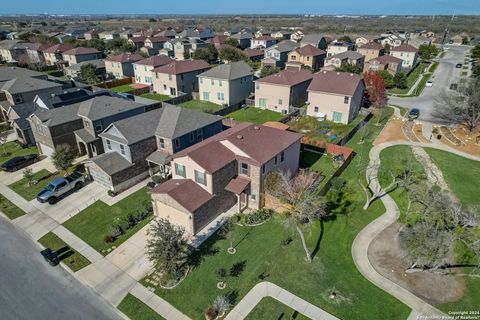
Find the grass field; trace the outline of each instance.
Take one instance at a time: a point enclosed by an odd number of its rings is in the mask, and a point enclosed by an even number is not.
[[[141,97],[158,101],[165,101],[171,99],[171,97],[167,95],[158,94],[154,93],[144,93],[146,94],[142,94]]]
[[[8,218],[12,220],[26,214],[22,209],[18,207],[2,195],[0,193],[0,211],[4,213]]]
[[[29,201],[35,199],[37,194],[49,183],[56,178],[64,175],[61,173],[52,173],[45,169],[42,169],[34,174],[34,179],[38,182],[30,186],[27,185],[27,181],[23,178],[20,180],[9,185],[10,188],[25,199]]]
[[[118,306],[118,309],[121,311],[132,320],[165,320],[160,315],[146,305],[134,296],[129,293],[127,295],[121,302]]]
[[[254,107],[247,107],[242,109],[241,109],[226,115],[225,118],[232,118],[239,122],[248,122],[258,124],[262,124],[268,121],[278,121],[284,117],[281,113],[272,111],[270,110],[262,109]]]
[[[65,264],[74,272],[79,270],[90,264],[89,260],[69,246],[65,242],[52,232],[50,232],[38,240],[44,247],[49,248],[56,252],[59,256],[59,259]]]
[[[245,319],[249,320],[268,319],[285,319],[306,320],[310,319],[287,306],[275,299],[270,297],[264,297],[260,302]]]
[[[13,141],[14,142],[10,142],[6,143],[2,146],[0,146],[0,164],[2,164],[6,161],[16,156],[21,156],[29,154],[38,154],[38,148],[36,147],[22,148],[17,142]]]
[[[130,229],[124,234],[118,237],[113,243],[109,244],[104,242],[104,238],[111,230],[113,224],[126,218],[129,213],[134,214],[143,209],[143,205],[147,202],[150,202],[150,197],[145,188],[143,188],[110,207],[102,201],[97,201],[64,223],[64,226],[99,252],[104,255],[109,253],[105,251],[113,245],[118,246],[134,234],[149,222],[150,218],[144,220]]]
[[[129,84],[124,84],[126,85],[122,85],[110,88],[111,91],[118,93],[126,93],[130,92],[134,90]]]
[[[222,106],[208,101],[196,100],[191,100],[180,104],[180,106],[185,108],[194,110],[207,113],[213,113],[222,109],[223,108]]]
[[[318,188],[322,188],[329,179],[330,179],[337,169],[334,165],[332,156],[329,154],[320,154],[306,150],[302,150],[300,156],[300,168],[309,168],[312,170],[317,172],[323,176],[323,178]]]

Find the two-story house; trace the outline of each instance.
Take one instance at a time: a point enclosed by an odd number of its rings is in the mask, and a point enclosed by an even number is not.
[[[72,45],[66,44],[57,44],[52,46],[51,46],[43,51],[45,60],[45,63],[49,66],[53,66],[57,65],[61,62],[62,62],[63,58],[62,56],[63,52],[68,51],[74,48]]]
[[[186,60],[178,61],[176,60],[171,63],[154,69],[152,70],[153,84],[153,90],[158,93],[173,96],[177,96],[181,93],[187,93],[198,92],[198,80],[196,76],[211,68],[209,64],[203,60]]]
[[[50,44],[34,43],[31,44],[31,45],[26,48],[26,53],[28,57],[28,63],[30,64],[34,64],[43,65],[45,62],[43,51],[49,47],[50,47]]]
[[[307,89],[313,77],[312,73],[309,71],[304,69],[298,71],[284,70],[280,72],[254,81],[255,85],[255,106],[262,109],[267,109],[285,114],[292,112],[291,107],[302,107],[307,100]]]
[[[86,168],[94,181],[114,192],[118,192],[130,187],[151,174],[159,173],[165,177],[170,174],[170,157],[177,152],[220,132],[222,128],[221,117],[211,115],[171,105],[165,105],[164,107],[115,122],[109,125],[100,135],[105,153],[93,158],[86,162]]]
[[[385,50],[383,46],[379,43],[374,41],[371,41],[357,48],[357,52],[365,56],[365,61],[368,61],[372,59],[376,58],[385,54]]]
[[[278,42],[278,40],[270,36],[259,36],[261,37],[253,38],[251,40],[251,44],[250,48],[253,49],[257,49],[268,48],[274,45]]]
[[[27,47],[31,46],[33,44],[20,40],[4,40],[0,42],[0,61],[11,63],[18,62],[21,58],[26,52]]]
[[[407,44],[402,44],[402,45],[395,47],[390,50],[390,55],[393,55],[392,56],[403,60],[402,67],[402,68],[406,69],[410,69],[414,68],[417,64],[418,60],[418,49],[411,45]]]
[[[258,209],[263,207],[265,200],[264,181],[266,176],[273,171],[282,171],[294,175],[298,172],[301,138],[301,134],[260,125],[242,123],[175,154],[172,158],[172,179],[167,181],[152,189],[151,193],[155,215],[169,220],[173,224],[183,227],[189,235],[195,235],[219,215],[233,208],[240,212],[247,208]]]
[[[364,66],[365,61],[365,57],[358,52],[354,51],[347,51],[332,56],[325,59],[324,69],[328,69],[331,68],[333,72],[337,68],[347,65],[351,65],[356,66],[362,71]]]
[[[144,47],[145,43],[145,40],[148,38],[143,36],[139,36],[137,37],[132,37],[127,40],[127,43],[132,46],[134,47],[138,50],[143,47]]]
[[[226,106],[238,104],[244,102],[253,90],[253,70],[248,64],[242,61],[238,61],[227,64],[223,64],[206,71],[198,75],[199,87],[199,96],[200,100],[209,101],[221,105],[226,105]]]
[[[329,44],[328,44],[326,52],[327,52],[327,57],[330,57],[337,54],[351,50],[353,50],[353,44],[345,42],[336,41]]]
[[[240,33],[236,33],[230,36],[230,38],[235,39],[239,42],[239,46],[244,49],[246,48],[250,48],[251,44],[251,41],[253,37],[253,34],[250,32],[238,32]]]
[[[359,75],[350,73],[330,71],[323,71],[315,74],[308,88],[308,98],[309,104],[307,108],[307,115],[324,120],[330,120],[334,122],[347,124],[357,116],[360,109],[363,106],[365,86],[363,80]]]
[[[306,66],[313,70],[317,70],[321,68],[324,64],[324,60],[326,57],[326,52],[309,44],[302,47],[295,49],[288,53],[288,61],[286,65],[286,69],[293,70],[298,70],[305,66]]]
[[[153,83],[153,75],[152,70],[156,68],[170,63],[175,61],[169,57],[161,55],[156,56],[152,56],[133,63],[134,74],[136,83],[146,84],[151,86]]]
[[[365,63],[364,68],[364,72],[373,71],[377,72],[378,71],[387,70],[390,74],[394,75],[399,72],[402,71],[402,67],[404,60],[395,57],[390,55],[384,55],[379,57],[371,59]]]
[[[107,73],[113,76],[117,79],[128,77],[134,77],[133,63],[137,62],[145,58],[138,54],[123,53],[118,55],[108,57],[104,60],[106,72]]]
[[[264,50],[264,54],[265,58],[262,61],[262,67],[265,66],[284,68],[285,64],[288,60],[288,55],[290,52],[298,47],[298,43],[290,40],[284,40],[274,45],[269,47]]]
[[[64,61],[67,65],[67,66],[90,60],[97,60],[103,58],[103,53],[94,48],[77,47],[63,52],[62,56]]]
[[[303,36],[302,37],[300,41],[300,47],[306,46],[307,45],[311,45],[315,47],[319,48],[326,51],[328,43],[327,38],[319,34],[307,34]]]

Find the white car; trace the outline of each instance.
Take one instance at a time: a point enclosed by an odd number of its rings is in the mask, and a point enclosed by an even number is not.
[[[426,87],[432,87],[433,85],[433,81],[432,80],[428,80],[426,83]]]

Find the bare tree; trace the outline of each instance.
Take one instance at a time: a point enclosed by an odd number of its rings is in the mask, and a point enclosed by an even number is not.
[[[319,195],[317,190],[320,182],[320,176],[314,172],[304,170],[292,178],[285,172],[271,172],[270,184],[266,184],[266,191],[288,206],[288,211],[289,219],[294,225],[298,233],[305,251],[307,261],[312,262],[312,255],[307,246],[303,232],[302,227],[309,226],[316,220],[325,218],[328,214],[326,210],[323,198]],[[276,183],[271,183],[271,181],[276,181]]]
[[[463,126],[472,133],[477,129],[480,124],[480,79],[471,79],[467,84],[459,87],[458,91],[454,93],[441,95],[437,100],[437,105],[435,109],[436,115],[450,124]]]

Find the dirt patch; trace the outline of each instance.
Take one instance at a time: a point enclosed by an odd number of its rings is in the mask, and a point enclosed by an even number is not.
[[[458,301],[463,297],[465,289],[465,282],[463,278],[449,275],[444,275],[425,272],[405,273],[405,271],[409,266],[407,261],[403,258],[399,248],[397,237],[401,224],[396,223],[381,232],[372,242],[368,250],[368,256],[372,265],[380,274],[403,287],[429,303],[434,305]]]
[[[422,123],[415,123],[413,127],[413,131],[418,140],[423,143],[431,143],[431,141],[427,139],[427,138],[423,136],[422,125],[423,127]]]
[[[421,163],[426,173],[427,179],[430,184],[435,184],[443,189],[447,190],[448,186],[445,181],[442,172],[432,161],[428,154],[423,148],[419,147],[412,147],[413,154],[417,161]]]
[[[373,145],[377,145],[385,142],[394,141],[408,141],[404,134],[402,130],[403,121],[400,118],[392,117],[387,123],[384,128],[375,140]]]
[[[462,128],[457,128],[455,129],[451,129],[452,134],[454,134],[458,139],[462,141],[463,145],[458,146],[454,144],[447,139],[442,135],[440,142],[449,146],[455,149],[475,156],[480,156],[480,144],[476,144],[477,137],[480,136],[480,129],[473,133],[469,133],[466,129]]]

